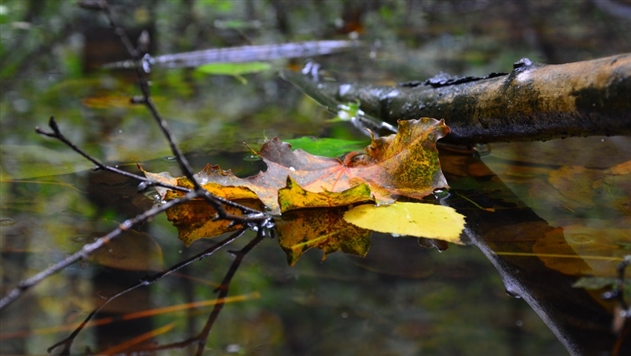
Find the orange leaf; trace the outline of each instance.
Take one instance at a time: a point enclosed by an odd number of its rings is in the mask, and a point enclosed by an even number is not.
[[[395,135],[373,140],[364,152],[349,153],[343,160],[312,155],[301,150],[292,151],[290,145],[275,138],[265,143],[259,152],[255,152],[268,166],[267,170],[251,177],[241,178],[234,176],[230,170],[225,171],[216,166],[207,165],[196,177],[202,186],[223,197],[227,197],[222,187],[237,187],[238,194],[232,192],[229,199],[251,199],[253,193],[275,214],[281,214],[278,191],[287,186],[288,176],[306,191],[314,193],[326,192],[339,193],[366,183],[377,203],[391,203],[400,195],[419,199],[432,193],[434,189],[449,187],[441,170],[435,142],[446,135],[449,131],[443,120],[423,118],[418,120],[399,121],[399,132]],[[177,184],[181,186],[192,186],[185,178],[177,178]]]
[[[215,237],[227,232],[235,231],[243,226],[235,224],[227,220],[215,220],[216,212],[205,200],[198,199],[182,204],[173,207],[167,210],[166,214],[167,218],[178,230],[180,240],[188,246],[198,239]],[[237,203],[256,209],[263,209],[259,200],[236,200]],[[224,209],[227,213],[238,216],[243,215],[239,209],[225,205]]]

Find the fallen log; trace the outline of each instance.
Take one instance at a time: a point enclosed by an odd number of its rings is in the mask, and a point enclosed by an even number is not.
[[[398,119],[414,119],[425,116],[445,119],[452,131],[443,141],[459,144],[471,145],[477,143],[524,141],[539,141],[573,136],[614,135],[631,135],[631,54],[622,54],[609,57],[580,62],[557,65],[536,64],[525,58],[515,63],[512,72],[504,74],[494,74],[481,78],[455,78],[440,76],[421,82],[404,83],[394,87],[359,84],[319,83],[318,88],[324,95],[333,97],[340,102],[360,101],[363,112],[395,125]]]

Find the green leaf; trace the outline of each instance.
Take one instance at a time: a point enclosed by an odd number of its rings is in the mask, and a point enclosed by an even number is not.
[[[247,62],[243,63],[210,63],[199,66],[197,70],[203,73],[211,75],[228,75],[239,76],[245,74],[251,73],[255,73],[271,69],[271,64],[266,62]]]
[[[331,157],[338,157],[343,154],[352,151],[363,149],[370,141],[354,140],[349,140],[333,138],[325,138],[301,137],[301,138],[286,140],[286,142],[290,143],[293,149],[301,149],[311,154],[320,156]]]
[[[454,243],[462,244],[460,237],[465,225],[464,216],[456,212],[453,208],[439,205],[408,202],[397,202],[392,204],[379,206],[368,204],[358,206],[353,208],[344,214],[344,220],[358,227],[384,233],[438,239]]]

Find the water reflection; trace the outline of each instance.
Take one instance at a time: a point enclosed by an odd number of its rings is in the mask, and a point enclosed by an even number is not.
[[[577,231],[576,215],[590,216],[601,225],[588,227],[588,236],[618,234],[628,224],[628,206],[620,192],[628,192],[628,182],[600,176],[616,164],[596,165],[612,156],[608,151],[586,161],[575,152],[603,152],[600,147],[561,152],[560,157],[569,161],[555,166],[557,181],[546,181],[551,169],[534,147],[511,146],[515,153],[506,159],[496,147],[488,157],[510,161],[504,170],[465,154],[443,159],[454,193],[443,199],[469,217],[470,234],[477,247],[450,246],[444,253],[419,248],[417,240],[373,234],[366,259],[332,253],[322,263],[319,251],[307,251],[291,269],[277,240],[265,239],[248,254],[231,282],[230,293],[205,346],[208,353],[317,354],[531,354],[596,353],[596,349],[629,353],[628,327],[618,339],[610,330],[615,303],[599,300],[601,292],[570,287],[579,276],[549,267],[548,258],[532,255],[542,236],[552,239],[544,246],[577,258],[561,260],[582,273],[609,270],[615,265],[597,266],[581,260],[579,250],[563,242]],[[93,18],[75,14],[74,3],[40,7],[37,1],[16,10],[8,1],[3,13],[2,98],[0,109],[2,152],[1,215],[3,293],[18,282],[79,249],[85,239],[106,231],[154,202],[136,192],[136,183],[89,171],[83,159],[33,135],[32,130],[54,113],[80,146],[112,163],[143,161],[147,170],[178,173],[156,128],[144,121],[145,113],[119,99],[135,93],[134,78],[106,73],[85,73],[83,69],[117,59],[102,51],[120,45],[105,38]],[[165,2],[152,7],[140,2],[128,13],[130,22],[145,24],[161,35],[152,43],[167,52],[212,46],[241,45],[247,40],[299,39],[308,33],[325,37],[351,29],[373,44],[370,50],[324,60],[323,66],[369,82],[423,79],[442,71],[477,75],[508,69],[515,59],[527,56],[555,64],[628,50],[628,22],[605,17],[589,2],[446,2],[350,2],[341,6],[332,2],[272,2],[233,2],[232,9],[215,8],[216,4]],[[182,70],[151,73],[157,102],[197,168],[211,161],[245,176],[260,169],[255,162],[243,162],[241,142],[267,137],[317,136],[360,137],[344,125],[326,123],[327,113],[269,72],[250,77],[246,86],[230,77],[200,77],[198,73]],[[96,316],[103,324],[85,329],[75,338],[72,353],[119,352],[121,345],[148,347],[178,343],[198,335],[214,311],[216,292],[235,257],[220,253],[187,266],[152,285],[132,290]],[[1,314],[0,353],[38,354],[63,339],[104,300],[155,272],[154,265],[130,265],[118,254],[71,266],[33,290]],[[160,246],[163,266],[172,266],[211,247],[215,240],[199,240],[185,249],[171,224],[161,216],[129,236],[144,236],[145,246],[121,248],[154,262]],[[596,190],[619,210],[597,205],[587,214],[569,198],[561,205],[532,196],[528,186],[517,184],[534,175],[543,179],[536,187],[560,187],[556,182],[588,178],[602,181]],[[246,22],[257,14],[269,14],[268,32],[208,28],[215,17],[240,17]],[[229,248],[240,250],[256,236],[246,235]],[[517,157],[533,154],[534,161],[514,165]],[[81,58],[95,52],[101,58],[81,65]],[[608,251],[618,258],[628,239]],[[530,303],[505,297],[504,288]],[[569,170],[562,166],[581,165],[591,171]],[[626,140],[613,152],[624,153],[629,144]]]
[[[468,235],[488,260],[470,248],[452,246],[443,254],[421,249],[415,239],[373,235],[366,258],[347,259],[336,252],[320,263],[320,255],[308,252],[290,269],[274,240],[266,240],[251,252],[232,283],[230,299],[210,334],[208,344],[215,351],[237,347],[243,350],[266,352],[321,353],[347,345],[349,339],[359,344],[352,352],[376,348],[402,354],[416,350],[464,352],[472,345],[480,345],[481,350],[540,350],[551,347],[550,340],[524,305],[503,296],[492,266],[497,269],[508,292],[525,300],[572,354],[589,354],[612,349],[617,337],[611,330],[615,301],[607,302],[599,299],[600,293],[572,287],[578,276],[561,273],[544,263],[548,257],[536,255],[536,245],[545,237],[563,232],[538,216],[473,155],[449,152],[441,157],[453,193],[441,197],[441,201],[457,208],[468,217]],[[78,335],[73,346],[104,350],[132,339],[132,335],[146,334],[163,346],[177,344],[197,334],[213,303],[202,307],[195,303],[214,300],[221,273],[231,263],[228,255],[221,254],[192,265],[150,287],[132,291],[95,316],[99,328],[88,327]],[[45,312],[57,328],[41,329],[27,324],[2,322],[12,330],[33,330],[25,333],[8,332],[3,336],[12,342],[28,339],[53,345],[93,308],[102,304],[93,296],[109,297],[127,288],[149,272],[146,268],[121,269],[128,250],[112,259],[95,259],[79,268],[73,267],[55,280],[56,286],[45,286],[34,296],[41,314]],[[162,245],[165,264],[170,266],[182,260],[173,230],[165,220],[142,228],[153,236],[152,243]],[[129,214],[134,208],[135,184],[110,181],[117,187],[116,194],[104,194],[95,206]],[[271,327],[275,336],[265,341],[245,331],[252,322],[258,328]],[[59,319],[40,303],[51,297],[55,310],[66,310],[65,318]],[[112,317],[139,321],[138,311],[150,322],[133,326],[124,321],[113,323]],[[583,261],[558,248],[567,265],[579,266]],[[214,240],[199,240],[185,253],[194,255]],[[2,259],[7,267],[25,269],[25,263],[15,265],[14,251]],[[109,181],[102,173],[92,172],[89,186],[100,187],[100,180]],[[452,346],[446,335],[469,344],[465,350]],[[98,218],[83,231],[107,224],[107,219]],[[155,331],[173,322],[176,326],[164,335]],[[142,261],[149,249],[142,249],[133,253]],[[18,311],[28,302],[27,298],[15,304]],[[47,258],[42,252],[31,251],[29,255]],[[478,334],[479,324],[489,329],[483,334]],[[4,230],[5,236],[13,236],[16,230]],[[628,347],[628,339],[622,339],[621,347]],[[100,340],[97,345],[88,340],[95,337]],[[154,348],[154,344],[144,344],[143,348]],[[170,312],[159,308],[176,307]],[[237,242],[232,250],[244,245]],[[461,175],[463,169],[473,173]],[[252,292],[260,297],[251,299]]]

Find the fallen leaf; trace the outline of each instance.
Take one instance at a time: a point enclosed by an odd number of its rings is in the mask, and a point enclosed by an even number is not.
[[[462,244],[460,237],[465,225],[464,216],[458,213],[452,207],[423,203],[397,202],[389,205],[381,206],[366,204],[354,207],[344,214],[344,220],[359,227],[379,232],[405,236],[411,236],[438,239],[454,243]]]
[[[292,151],[290,145],[275,138],[265,143],[257,154],[268,166],[267,170],[251,177],[245,178],[236,177],[230,170],[225,171],[216,166],[207,165],[202,171],[195,176],[204,188],[220,191],[225,187],[238,187],[239,193],[245,196],[235,195],[234,199],[249,198],[252,191],[273,214],[281,214],[278,191],[286,187],[288,176],[305,190],[314,193],[326,192],[339,193],[363,184],[368,184],[376,203],[392,203],[400,195],[419,199],[431,194],[435,189],[449,187],[441,170],[435,143],[450,131],[444,122],[429,118],[422,118],[418,120],[399,121],[399,129],[398,134],[373,140],[364,152],[349,153],[343,160],[312,155],[301,150]],[[176,179],[177,185],[191,187],[191,183],[184,177]],[[163,175],[159,178],[173,181],[169,176]],[[173,197],[182,193],[174,193]],[[170,198],[163,194],[163,198]]]
[[[327,191],[317,193],[309,192],[300,187],[291,177],[287,177],[287,187],[279,189],[278,194],[281,212],[306,208],[315,208],[336,207],[371,201],[372,199],[370,188],[367,184],[361,184],[339,193],[335,193]]]
[[[316,209],[305,209],[293,211],[283,214],[281,218],[276,221],[276,226],[279,244],[287,255],[289,265],[293,266],[304,253],[313,248],[323,250],[323,260],[328,255],[337,251],[342,251],[348,254],[364,257],[368,252],[370,245],[370,239],[371,231],[353,225],[344,221],[343,217],[347,207],[340,208]]]
[[[293,149],[301,149],[314,155],[329,157],[338,157],[350,151],[360,149],[366,146],[367,141],[344,140],[346,139],[328,138],[301,137],[296,139],[289,139],[285,141],[292,145]]]
[[[199,71],[206,74],[215,75],[238,75],[261,72],[272,68],[271,64],[266,62],[249,62],[237,63],[220,62],[216,63],[211,63],[203,64],[195,69]]]
[[[178,205],[171,208],[166,211],[167,218],[178,230],[178,238],[188,246],[198,239],[215,237],[227,232],[235,231],[242,227],[240,224],[234,224],[227,220],[215,220],[216,212],[205,200],[193,200],[193,201]],[[260,201],[255,199],[251,200],[236,200],[237,203],[256,209],[262,209]],[[224,204],[224,210],[229,214],[237,216],[241,216],[242,212],[238,209]]]

